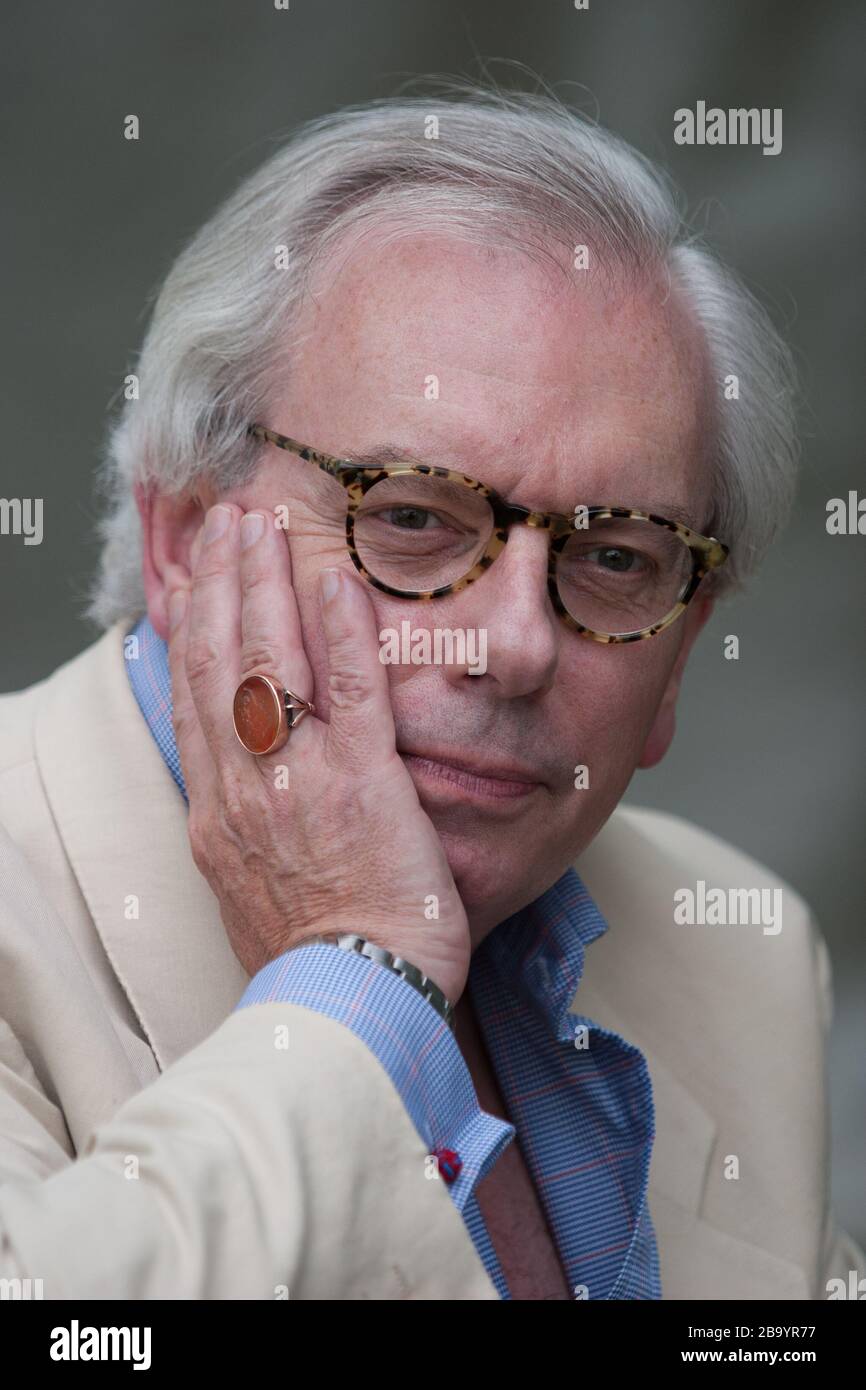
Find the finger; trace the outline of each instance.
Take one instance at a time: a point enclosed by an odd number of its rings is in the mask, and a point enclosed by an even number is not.
[[[301,624],[292,581],[292,569],[287,533],[277,523],[273,512],[256,510],[245,515],[240,524],[241,634],[241,678],[251,674],[270,675],[303,699],[310,700],[313,692],[313,677],[303,644]]]
[[[189,591],[181,586],[171,594],[168,601],[169,622],[168,653],[171,682],[172,718],[177,748],[188,800],[200,799],[203,804],[212,793],[214,781],[214,765],[198,717],[189,687],[186,671],[186,652],[188,629]]]
[[[373,605],[357,579],[341,569],[324,569],[320,575],[323,625],[327,643],[330,670],[328,687],[330,710],[326,750],[330,765],[347,770],[362,771],[380,766],[397,748],[386,668],[379,658],[379,645]]]
[[[240,680],[241,606],[239,567],[239,532],[240,510],[233,505],[219,504],[210,508],[206,517],[200,545],[192,570],[186,655],[186,670],[189,686],[202,728],[213,758],[219,764],[240,761],[243,750],[235,735],[232,716],[234,693]]]

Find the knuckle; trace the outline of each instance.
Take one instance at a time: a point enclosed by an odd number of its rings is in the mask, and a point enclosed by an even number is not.
[[[186,673],[191,686],[198,685],[210,678],[219,666],[222,658],[219,648],[207,633],[201,633],[190,639],[186,655]]]
[[[252,558],[246,558],[247,552],[245,552],[245,558],[241,573],[243,593],[247,596],[258,593],[263,587],[266,591],[273,582],[274,577],[272,567],[263,559],[254,562]],[[253,553],[258,557],[261,553],[262,547],[253,547]]]
[[[245,676],[256,674],[261,674],[280,677],[280,661],[272,644],[266,637],[255,635],[250,637],[245,641],[242,649],[241,668]]]
[[[229,557],[225,552],[221,543],[221,539],[202,547],[195,564],[194,579],[194,587],[200,591],[222,580],[229,567]]]
[[[230,770],[224,769],[220,776],[220,805],[222,822],[230,836],[236,840],[244,840],[249,833],[250,826],[255,820],[255,807],[252,805],[248,787]]]
[[[236,839],[241,837],[244,829],[247,824],[246,809],[241,799],[232,794],[225,797],[222,806],[222,818],[226,829],[232,837]]]
[[[186,705],[182,707],[175,706],[172,711],[172,722],[178,744],[183,745],[193,736],[198,722],[194,710]]]
[[[205,820],[196,812],[190,809],[188,824],[188,833],[192,858],[198,870],[205,874],[210,867],[210,858],[209,849],[211,842],[211,837]]]
[[[331,705],[339,709],[352,709],[366,704],[372,696],[372,690],[370,682],[364,671],[360,667],[348,666],[330,673],[328,684],[329,698]]]

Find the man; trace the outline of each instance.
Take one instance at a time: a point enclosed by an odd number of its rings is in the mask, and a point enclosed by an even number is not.
[[[686,659],[717,598],[756,567],[789,503],[794,451],[789,361],[763,312],[705,250],[687,244],[664,183],[631,149],[545,98],[465,93],[463,101],[391,101],[341,113],[306,129],[256,173],[187,246],[166,280],[108,456],[113,499],[93,613],[107,631],[94,646],[35,688],[5,698],[0,791],[4,859],[0,1227],[4,1276],[43,1279],[45,1296],[308,1298],[820,1298],[863,1259],[829,1214],[823,1046],[831,1015],[828,953],[804,903],[769,871],[696,827],[657,813],[616,809],[634,771],[665,756]],[[781,891],[784,918],[708,930],[677,918],[683,891],[701,884],[760,903]],[[466,640],[438,663],[430,656],[444,631]],[[415,661],[391,642],[408,622]],[[720,387],[730,372],[743,384],[736,403]]]

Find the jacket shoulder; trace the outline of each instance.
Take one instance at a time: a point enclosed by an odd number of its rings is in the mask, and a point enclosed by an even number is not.
[[[652,856],[656,874],[666,883],[675,877],[684,888],[702,879],[708,888],[737,889],[751,886],[783,892],[786,923],[812,923],[812,911],[803,896],[784,877],[743,849],[718,835],[682,817],[654,809],[629,805],[618,808],[601,834],[609,834],[609,843],[603,848],[621,855],[625,849],[633,854],[640,850]]]
[[[23,764],[35,761],[35,727],[38,711],[45,696],[57,683],[63,683],[83,666],[91,664],[104,644],[119,641],[116,626],[100,636],[83,650],[63,663],[47,676],[20,690],[0,693],[0,775]]]
[[[0,775],[23,764],[32,763],[35,759],[34,728],[36,712],[40,698],[51,676],[19,691],[0,694]]]
[[[675,980],[697,1000],[729,995],[739,1013],[750,999],[765,1019],[775,1010],[796,1012],[797,1002],[828,1028],[832,1011],[831,968],[827,947],[807,900],[784,877],[741,848],[683,818],[653,809],[620,805],[574,866],[612,929],[606,950],[617,957],[617,969],[632,971],[641,959],[648,970],[661,970],[660,957],[667,980]],[[709,910],[712,891],[720,909]]]

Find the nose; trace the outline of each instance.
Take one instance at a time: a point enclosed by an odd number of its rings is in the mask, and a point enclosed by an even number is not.
[[[522,526],[510,528],[508,542],[491,567],[461,594],[461,618],[486,634],[486,672],[471,679],[496,682],[501,696],[507,698],[540,696],[550,690],[555,678],[563,630],[550,601],[547,584],[549,533]],[[448,679],[456,681],[466,677],[467,666],[445,667]]]

